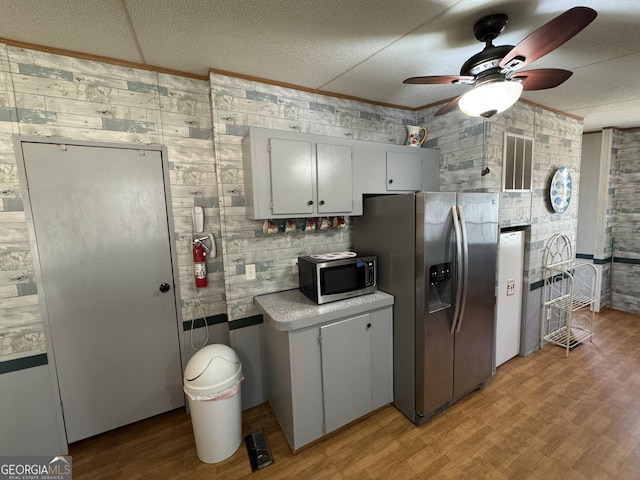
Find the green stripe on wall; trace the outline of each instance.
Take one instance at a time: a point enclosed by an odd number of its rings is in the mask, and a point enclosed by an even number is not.
[[[604,259],[598,259],[593,257],[593,255],[581,254],[576,254],[576,259],[588,260],[592,260],[594,265],[605,265],[611,263],[611,257]],[[633,264],[640,265],[640,259],[633,258],[617,257],[613,257],[613,263]],[[543,287],[544,282],[545,281],[541,280],[530,284],[530,291],[533,291],[539,288]]]
[[[0,362],[0,374],[3,374],[26,369],[44,365],[48,364],[47,354],[40,354],[36,355],[27,357]]]
[[[198,319],[183,321],[183,331],[188,331],[194,328],[201,328],[205,326],[205,321],[201,318]],[[228,321],[228,318],[226,314],[217,314],[219,315],[210,316],[206,317],[206,324],[210,326],[212,325],[224,323]]]
[[[261,314],[236,320],[229,322],[226,314],[221,314],[213,316],[206,317],[207,325],[213,325],[227,322],[229,330],[233,330],[260,324],[263,323],[263,318]],[[204,327],[204,320],[201,318],[193,320],[193,328],[200,328]],[[186,331],[191,330],[192,326],[192,320],[183,321],[183,330]]]
[[[232,330],[251,326],[256,325],[263,323],[263,318],[262,314],[257,315],[240,319],[229,322],[229,329]]]
[[[635,258],[615,257],[614,258],[614,262],[616,263],[635,264],[640,264],[640,259]]]
[[[581,254],[579,253],[575,255],[577,259],[592,260],[592,263],[596,265],[602,265],[606,264],[611,263],[611,257],[610,257],[603,259],[594,258],[594,256],[589,254]]]

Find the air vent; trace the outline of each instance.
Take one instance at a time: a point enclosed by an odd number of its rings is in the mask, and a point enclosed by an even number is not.
[[[531,183],[533,156],[533,139],[529,137],[505,132],[504,142],[503,165],[503,191],[531,191]]]

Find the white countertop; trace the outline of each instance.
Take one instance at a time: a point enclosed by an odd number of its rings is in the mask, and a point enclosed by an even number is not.
[[[344,300],[318,305],[303,294],[297,289],[293,289],[254,297],[254,303],[264,315],[266,323],[277,330],[284,331],[294,330],[322,324],[342,318],[359,314],[372,310],[392,305],[395,301],[393,296],[381,291]]]

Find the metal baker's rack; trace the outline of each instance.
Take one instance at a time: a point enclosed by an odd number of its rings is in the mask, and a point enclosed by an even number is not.
[[[585,342],[592,340],[595,314],[594,309],[597,275],[597,270],[593,264],[585,262],[576,262],[573,253],[572,245],[568,237],[563,234],[554,234],[546,245],[543,256],[543,291],[541,319],[541,348],[549,342],[564,348],[566,357],[572,349]]]

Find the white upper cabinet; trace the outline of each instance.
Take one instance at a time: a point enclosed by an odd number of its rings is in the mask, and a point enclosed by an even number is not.
[[[362,213],[362,198],[353,194],[352,147],[342,142],[330,143],[332,138],[290,132],[251,128],[249,133],[242,141],[245,188],[245,194],[247,201],[247,217],[255,219],[310,217],[341,215],[358,215]]]
[[[362,194],[404,193],[426,189],[438,191],[438,152],[433,150],[339,138],[251,127],[242,141],[243,163],[247,218],[255,219],[302,218],[306,217],[362,215]]]
[[[317,185],[318,213],[327,215],[331,213],[341,213],[346,215],[353,210],[352,150],[350,146],[317,143],[316,147],[317,169]]]
[[[387,191],[418,191],[422,189],[422,157],[418,151],[406,151],[401,152],[397,151],[386,151],[386,176],[387,182],[386,187]],[[409,147],[412,150],[418,150],[417,148]]]
[[[348,215],[353,211],[352,160],[351,148],[347,146],[313,143],[302,141],[271,138],[269,145],[270,157],[272,214],[290,216],[337,215]]]
[[[312,153],[312,143],[273,138],[270,141],[270,164],[272,211],[273,215],[314,214],[314,200],[313,175],[315,162]]]
[[[354,154],[354,189],[362,194],[377,194],[406,193],[418,191],[439,191],[439,151],[431,149],[411,147],[403,145],[394,145],[366,142],[358,142],[361,143]]]

